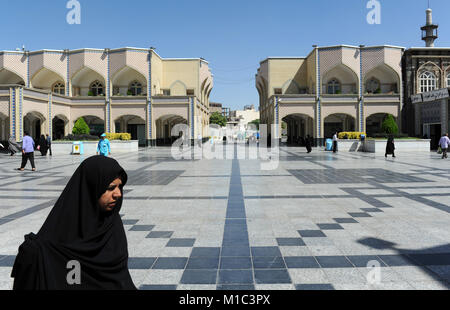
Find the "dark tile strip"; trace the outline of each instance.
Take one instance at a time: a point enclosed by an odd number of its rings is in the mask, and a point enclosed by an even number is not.
[[[232,171],[230,180],[229,193],[223,239],[222,246],[227,248],[239,246],[240,252],[248,256],[234,257],[224,256],[230,254],[221,251],[218,280],[217,284],[222,288],[239,285],[252,286],[254,285],[253,273],[251,264],[250,249],[247,225],[245,207],[239,161],[234,159],[232,163]],[[237,157],[235,149],[235,159]]]
[[[52,199],[54,200],[49,201],[21,211],[11,214],[5,216],[1,218],[0,219],[0,225],[4,224],[11,221],[18,219],[31,214],[47,208],[53,206],[56,201],[56,199]]]

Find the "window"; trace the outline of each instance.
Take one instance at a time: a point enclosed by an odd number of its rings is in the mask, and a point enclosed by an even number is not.
[[[104,94],[104,87],[99,81],[95,81],[91,84],[90,89],[91,94],[92,92],[92,96],[99,96]]]
[[[63,83],[59,82],[57,82],[53,87],[53,93],[63,95],[65,94],[65,87]]]
[[[380,83],[377,79],[373,78],[371,78],[367,83],[366,88],[366,92],[369,93],[380,93],[381,91]]]
[[[130,91],[132,96],[137,96],[142,94],[142,84],[137,81],[135,81],[130,84],[129,91]]]
[[[436,79],[435,75],[431,72],[428,72],[428,71],[421,74],[419,79],[420,85],[420,93],[432,91],[436,89]]]
[[[333,79],[329,81],[327,85],[328,94],[341,94],[341,86],[340,82],[336,79]]]
[[[189,96],[193,96],[194,94],[194,89],[187,89],[186,91],[186,95]]]
[[[277,95],[281,95],[282,93],[282,89],[280,88],[275,88],[274,90],[274,94]]]
[[[163,89],[162,92],[163,90],[163,95],[166,96],[170,96],[170,89]]]
[[[447,77],[447,87],[450,87],[450,74],[448,74]]]

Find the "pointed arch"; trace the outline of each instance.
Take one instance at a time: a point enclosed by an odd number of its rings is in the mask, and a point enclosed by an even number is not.
[[[187,86],[182,81],[178,80],[177,80],[171,84],[170,89],[170,94],[173,96],[185,96],[186,94]]]
[[[31,78],[31,85],[33,88],[49,90],[52,91],[52,86],[57,83],[61,83],[65,85],[67,83],[66,82],[63,76],[53,70],[52,70],[45,66],[43,66],[35,72]]]
[[[128,65],[125,65],[114,73],[114,74],[111,78],[111,82],[113,91],[113,95],[127,95],[131,90],[132,95],[147,95],[147,84],[148,82],[146,77],[140,72],[136,69]],[[142,85],[140,91],[133,90],[131,86],[133,82],[137,82]]]
[[[380,93],[390,93],[388,92],[399,93],[399,86],[401,82],[401,77],[392,67],[387,64],[381,64],[374,67],[364,75],[363,80],[363,93],[375,92],[368,87],[368,83],[369,83],[371,79],[375,79],[379,81]]]
[[[0,68],[0,85],[3,84],[14,84],[25,85],[25,78],[13,70],[5,68]]]
[[[88,66],[84,66],[77,71],[77,72],[72,75],[71,80],[72,92],[73,96],[87,96],[89,93],[91,84],[96,81],[99,81],[103,86],[106,92],[106,78],[98,72]]]
[[[328,70],[322,74],[322,93],[325,93],[327,90],[327,85],[330,80],[334,78],[341,82],[342,92],[343,94],[347,94],[358,93],[359,85],[359,81],[358,74],[352,69],[344,63],[340,63],[335,66],[329,70]]]

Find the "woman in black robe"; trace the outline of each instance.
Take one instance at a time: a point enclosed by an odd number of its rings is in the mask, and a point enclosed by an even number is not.
[[[392,157],[395,158],[395,153],[394,155],[395,147],[394,142],[394,138],[391,134],[391,136],[389,136],[386,147],[385,158],[389,153],[389,155],[392,154]]]
[[[46,139],[44,135],[41,135],[40,139],[39,140],[38,147],[39,145],[39,150],[42,156],[46,156],[47,154],[48,148],[48,144]]]
[[[311,143],[311,139],[309,135],[308,134],[305,140],[305,144],[307,151],[307,153],[311,153],[312,149]]]
[[[14,279],[13,290],[85,290],[96,289],[119,290],[135,290],[128,268],[128,256],[127,241],[122,221],[119,212],[121,208],[123,199],[123,187],[127,181],[127,174],[116,160],[102,156],[94,156],[84,161],[75,172],[44,223],[37,235],[32,233],[25,236],[25,242],[20,246],[11,275]],[[77,281],[76,264],[79,264],[79,285]]]

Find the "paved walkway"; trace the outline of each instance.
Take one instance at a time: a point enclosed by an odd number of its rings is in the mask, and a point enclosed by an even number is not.
[[[213,160],[173,160],[169,148],[144,149],[135,154],[114,155],[130,176],[121,213],[128,239],[130,272],[136,286],[142,289],[438,289],[450,289],[450,161],[444,161],[436,154],[398,154],[396,159],[380,157],[372,154],[346,153],[333,154],[318,149],[307,155],[304,148],[281,148],[278,169],[261,171],[260,161],[243,159]],[[10,275],[15,256],[25,234],[38,231],[67,182],[83,158],[74,156],[36,157],[38,172],[12,170],[20,165],[20,158],[0,154],[0,289],[11,289]],[[234,146],[229,146],[232,155]]]

